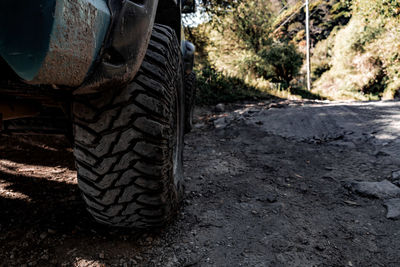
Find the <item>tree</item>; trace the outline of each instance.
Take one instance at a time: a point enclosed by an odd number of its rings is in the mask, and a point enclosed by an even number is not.
[[[284,42],[275,42],[274,44],[267,48],[260,51],[260,55],[263,61],[271,66],[270,71],[264,74],[264,77],[270,79],[274,82],[281,83],[284,88],[288,88],[291,81],[298,74],[303,62],[302,54],[299,53],[296,48],[293,44]]]
[[[210,22],[214,29],[218,31],[227,44],[231,44],[231,47],[226,47],[227,51],[234,49],[241,49],[246,51],[244,59],[238,62],[241,75],[246,76],[249,74],[264,78],[276,83],[280,83],[287,89],[292,79],[298,74],[303,61],[302,53],[298,52],[295,46],[284,39],[284,36],[280,38],[273,33],[273,26],[277,15],[272,6],[270,0],[201,0],[201,7],[211,18]],[[232,62],[235,62],[236,58],[232,58]],[[219,43],[217,39],[215,42]]]
[[[204,0],[210,2],[215,1],[218,7],[222,7],[228,5],[230,11],[218,16],[214,17],[213,24],[225,37],[234,39],[238,38],[246,45],[246,49],[253,52],[253,56],[247,60],[247,68],[252,69],[259,75],[276,83],[280,83],[287,88],[291,80],[298,74],[303,61],[302,54],[299,53],[294,45],[282,40],[277,40],[273,33],[273,25],[276,15],[272,8],[269,0],[254,0],[230,1],[229,5],[224,0]]]
[[[235,9],[240,2],[241,1],[235,0],[200,0],[201,7],[203,8],[205,12],[212,16],[220,16],[230,12],[231,11]]]

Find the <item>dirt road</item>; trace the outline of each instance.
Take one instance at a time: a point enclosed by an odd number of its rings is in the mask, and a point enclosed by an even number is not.
[[[186,195],[183,208],[175,221],[162,231],[137,237],[127,232],[116,232],[94,224],[84,209],[76,184],[72,152],[63,138],[23,137],[0,137],[0,265],[11,266],[400,266],[400,199],[400,171],[400,102],[342,103],[281,101],[277,103],[266,102],[257,104],[228,105],[224,112],[199,111],[196,129],[186,137],[185,163]]]

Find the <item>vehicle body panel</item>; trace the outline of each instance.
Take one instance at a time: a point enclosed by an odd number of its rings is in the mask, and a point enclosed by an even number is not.
[[[136,1],[142,3],[136,3],[132,1],[108,0],[108,4],[112,17],[110,28],[97,61],[91,73],[82,85],[74,91],[74,94],[83,94],[94,93],[107,88],[111,86],[114,87],[122,86],[132,80],[136,74],[141,64],[147,49],[157,11],[158,0]]]
[[[142,63],[148,44],[154,23],[158,23],[171,27],[181,41],[181,46],[185,72],[190,73],[193,68],[194,46],[184,38],[182,27],[182,10],[187,2],[178,0],[11,0],[0,1],[0,101],[0,131],[15,132],[33,132],[38,134],[71,132],[71,128],[54,126],[56,121],[64,120],[67,126],[70,119],[70,104],[77,94],[90,94],[110,90],[116,90],[132,81]],[[53,119],[51,115],[56,111],[65,115],[63,120],[61,115]],[[21,121],[17,118],[28,118]],[[2,119],[7,121],[1,125]],[[36,116],[39,109],[40,115]]]
[[[83,82],[99,52],[108,29],[111,15],[105,0],[40,0],[28,1],[18,0],[14,2],[9,1],[1,3],[0,12],[2,17],[1,25],[5,25],[0,32],[0,54],[22,79],[32,84],[52,84],[70,86],[78,86]],[[20,26],[33,23],[30,27]],[[41,45],[31,45],[36,42]],[[38,32],[40,36],[35,36]]]

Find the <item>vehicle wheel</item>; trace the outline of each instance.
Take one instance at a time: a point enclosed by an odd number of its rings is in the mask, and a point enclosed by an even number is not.
[[[181,54],[177,38],[173,30],[166,26],[155,24],[147,52],[139,72],[131,83],[124,88],[112,90],[96,95],[78,96],[73,104],[74,128],[74,152],[78,174],[78,183],[89,211],[98,222],[114,226],[145,229],[163,226],[175,213],[181,198],[183,177],[182,164],[184,117],[184,103]]]
[[[185,74],[184,80],[185,92],[185,133],[189,133],[192,130],[193,126],[193,120],[195,104],[196,92],[196,74],[193,72],[188,73],[190,74]]]

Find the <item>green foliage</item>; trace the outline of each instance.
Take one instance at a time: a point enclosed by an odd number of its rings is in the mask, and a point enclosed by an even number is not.
[[[261,92],[256,88],[245,83],[242,79],[225,75],[211,66],[207,65],[197,71],[198,76],[197,87],[197,104],[215,104],[223,102],[232,102],[242,100],[250,100],[270,98],[272,96],[262,92]]]
[[[249,70],[254,75],[267,79],[275,83],[281,83],[287,88],[291,80],[297,75],[302,64],[302,56],[297,50],[294,45],[286,42],[282,42],[273,39],[273,29],[272,25],[276,19],[268,0],[243,0],[230,7],[233,11],[218,17],[214,17],[213,22],[214,27],[226,38],[229,38],[232,43],[237,42],[243,43],[246,50],[250,52],[241,63],[239,68],[243,74],[248,75]]]
[[[199,54],[205,62],[200,69],[200,86],[200,95],[208,102],[230,101],[253,96],[257,91],[256,89],[269,87],[280,92],[289,92],[303,97],[319,98],[319,95],[331,99],[355,99],[362,100],[394,97],[400,86],[400,0],[319,0],[311,1],[311,32],[312,54],[311,66],[314,91],[309,94],[303,91],[305,73],[299,73],[304,62],[305,44],[304,19],[305,15],[302,1],[297,1],[279,14],[275,13],[270,3],[277,5],[277,1],[261,0],[201,0],[212,21],[204,29],[202,38],[195,39]],[[280,1],[283,7],[285,1]]]
[[[273,11],[271,11],[269,1],[265,0],[243,0],[231,6],[231,12],[229,12],[214,18],[212,22],[215,29],[216,29],[225,36],[232,39],[233,42],[236,38],[242,41],[248,47],[246,48],[257,52],[264,47],[272,43],[270,36],[271,30],[271,25],[274,19]]]
[[[314,92],[333,99],[355,99],[362,100],[384,98],[392,98],[400,87],[400,34],[400,0],[316,0],[310,2],[311,18],[311,36],[312,52],[311,67]],[[279,35],[286,37],[297,45],[301,51],[305,52],[304,31],[300,24],[304,22],[305,12],[298,6],[294,5],[279,16],[273,25],[276,27],[287,21],[280,29]]]
[[[384,98],[385,99],[392,99],[400,88],[399,70],[400,66],[400,37],[398,33],[400,30],[398,13],[400,9],[398,1],[387,1],[353,0],[352,5],[352,17],[349,23],[330,36],[327,44],[318,43],[313,55],[314,72],[316,80],[314,89],[321,94],[334,99],[356,99],[363,100]],[[323,70],[322,74],[317,72],[326,66],[330,69]]]
[[[270,45],[272,41],[270,37],[271,29],[271,24],[273,20],[274,16],[271,10],[269,5],[269,1],[261,0],[248,0],[242,2],[237,8],[235,14],[231,13],[233,23],[230,26],[231,30],[242,40],[247,44],[249,49],[254,49],[255,53],[257,53],[266,46]]]
[[[352,4],[352,0],[341,0],[334,4],[333,4],[331,9],[330,12],[333,16],[333,21],[347,20],[351,17],[352,13],[351,12]]]
[[[353,49],[356,51],[361,52],[365,52],[365,46],[380,37],[378,36],[383,33],[384,29],[383,25],[377,24],[379,25],[373,25],[369,24],[365,26],[363,31],[357,35],[357,37],[353,43],[351,47]]]
[[[304,3],[302,1],[298,1],[295,5],[290,6],[287,10],[283,11],[282,13],[278,15],[272,25],[272,29],[276,29],[286,21],[296,12],[302,7]],[[292,21],[296,21],[295,19]]]
[[[311,30],[311,39],[313,44],[315,44],[319,41],[327,38],[332,30],[336,27],[347,24],[351,17],[352,13],[351,4],[352,0],[317,0],[315,1],[310,1],[311,25],[310,32]],[[305,14],[303,6],[304,1],[299,1],[290,7],[279,15],[272,26],[280,32],[282,36],[288,40],[296,42],[298,44],[304,42],[304,28]]]
[[[200,0],[201,6],[205,11],[205,12],[214,17],[215,16],[222,16],[228,13],[236,7],[240,2],[236,0]]]
[[[294,95],[298,95],[305,99],[325,100],[328,99],[316,93],[311,92],[306,89],[302,87],[295,86],[291,86],[289,89],[290,93]]]
[[[366,21],[380,19],[393,18],[397,20],[400,20],[399,16],[400,12],[400,2],[397,0],[384,0],[374,1],[358,0],[354,0],[353,6],[353,10],[365,18]]]
[[[263,64],[260,65],[267,67],[257,69],[259,70],[257,72],[265,78],[270,79],[272,82],[284,84],[282,85],[287,88],[293,78],[297,76],[301,67],[303,63],[303,59],[302,54],[299,53],[294,45],[283,42],[276,42],[268,47],[263,48],[259,53],[261,59]]]
[[[197,85],[197,103],[201,105],[214,104],[221,102],[230,102],[244,100],[250,100],[271,98],[272,96],[283,97],[287,97],[288,94],[283,91],[276,90],[270,87],[268,82],[262,79],[259,80],[255,77],[245,77],[239,73],[248,73],[254,71],[254,63],[247,60],[251,57],[240,58],[236,53],[240,50],[240,46],[231,45],[230,40],[226,43],[221,43],[224,39],[219,38],[219,33],[211,28],[210,25],[204,24],[189,30],[192,32],[189,36],[191,41],[202,47],[197,47],[196,54],[196,62],[195,69],[198,78]],[[240,71],[236,72],[227,63],[234,65],[239,65]],[[254,62],[261,62],[259,58]],[[224,61],[225,57],[228,62]],[[250,53],[249,55],[255,55]]]
[[[329,38],[321,41],[317,43],[316,47],[314,49],[313,54],[311,60],[311,71],[313,80],[316,80],[322,76],[322,74],[328,71],[332,68],[332,59],[334,44],[334,39],[336,35],[336,32],[333,32]]]
[[[205,49],[211,42],[209,37],[206,32],[207,30],[204,26],[199,26],[194,28],[188,27],[185,28],[185,36],[187,40],[191,42],[195,45],[196,49],[196,53],[198,54],[200,53],[204,57],[206,53]]]

